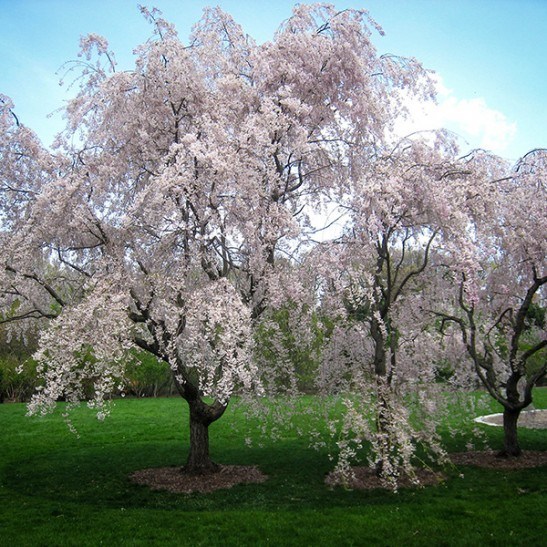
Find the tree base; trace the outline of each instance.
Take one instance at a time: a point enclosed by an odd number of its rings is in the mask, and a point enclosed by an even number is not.
[[[208,475],[220,472],[221,466],[211,461],[210,461],[206,463],[194,464],[187,464],[180,468],[181,474],[195,476]]]
[[[517,458],[522,454],[522,450],[519,449],[510,451],[504,449],[496,453],[496,457],[502,459],[500,458],[508,459],[513,458]]]
[[[175,493],[207,493],[243,484],[255,484],[264,482],[268,478],[255,466],[222,465],[221,472],[204,475],[194,475],[182,474],[179,467],[172,467],[145,469],[134,472],[130,478],[136,483],[154,490],[164,490]]]

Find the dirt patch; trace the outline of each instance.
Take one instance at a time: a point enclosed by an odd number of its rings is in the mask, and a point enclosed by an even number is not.
[[[353,476],[342,482],[334,471],[326,476],[325,483],[329,486],[333,487],[342,485],[347,488],[360,490],[377,489],[386,489],[386,485],[376,474],[375,470],[369,467],[352,467]],[[407,477],[401,477],[398,481],[398,488],[414,488],[422,486],[432,486],[437,485],[444,481],[444,477],[442,474],[429,469],[416,469],[416,477],[418,484]]]
[[[499,457],[495,451],[471,451],[469,452],[455,453],[450,455],[451,461],[457,465],[466,465],[484,468],[501,469],[520,469],[537,467],[547,465],[547,451],[523,451],[519,457]]]
[[[137,471],[131,475],[131,479],[138,484],[146,486],[154,490],[166,490],[173,493],[191,493],[195,492],[206,493],[222,489],[227,489],[239,484],[261,483],[267,480],[267,476],[260,471],[256,466],[221,465],[218,472],[201,475],[190,475],[182,473],[180,467],[154,468]]]

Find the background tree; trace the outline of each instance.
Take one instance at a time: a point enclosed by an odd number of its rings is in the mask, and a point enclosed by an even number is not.
[[[436,459],[444,457],[436,431],[438,420],[434,413],[440,350],[432,332],[432,320],[425,310],[424,289],[429,273],[438,267],[436,260],[443,248],[454,246],[465,218],[454,204],[460,186],[470,172],[457,160],[455,143],[446,135],[439,133],[425,137],[415,135],[398,142],[389,149],[387,140],[369,161],[360,178],[354,183],[347,231],[336,246],[339,250],[333,256],[339,267],[330,269],[330,282],[340,303],[336,308],[341,319],[332,342],[332,348],[324,365],[323,382],[327,390],[335,386],[357,395],[347,399],[339,470],[343,473],[348,469],[349,461],[366,440],[372,444],[371,464],[385,481],[395,486],[401,473],[414,478],[414,460],[417,446],[421,445],[429,449]],[[374,417],[372,424],[365,416],[372,406]]]
[[[467,204],[474,222],[467,228],[467,253],[456,252],[452,257],[452,268],[438,279],[437,300],[445,304],[445,311],[435,313],[442,319],[441,331],[446,334],[450,325],[456,326],[476,374],[488,392],[503,408],[504,447],[500,454],[504,456],[518,456],[521,452],[517,434],[517,425],[520,412],[532,403],[534,386],[545,376],[547,369],[547,340],[544,316],[547,275],[547,242],[541,234],[547,233],[547,156],[545,150],[534,150],[520,160],[512,171],[507,170],[506,176],[491,178],[489,183],[476,185],[467,189],[472,197]]]

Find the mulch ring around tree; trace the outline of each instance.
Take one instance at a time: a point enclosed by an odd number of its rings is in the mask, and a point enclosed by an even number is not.
[[[524,451],[517,457],[500,457],[495,451],[470,451],[466,452],[450,454],[450,458],[453,463],[457,465],[462,465],[496,469],[505,469],[509,470],[530,468],[543,466],[547,465],[547,451]]]
[[[498,452],[490,451],[470,451],[450,454],[450,460],[456,465],[473,466],[483,468],[513,470],[538,467],[547,465],[547,451],[523,451],[520,456],[510,458],[498,456]],[[376,474],[374,469],[367,467],[352,467],[353,476],[342,482],[334,472],[329,473],[324,481],[329,487],[342,486],[351,489],[361,490],[372,489],[383,489],[387,487]],[[425,468],[415,470],[419,484],[414,483],[407,477],[398,478],[398,489],[428,486],[435,486],[441,484],[446,478],[442,473]]]
[[[352,467],[353,476],[349,477],[344,480],[340,479],[336,472],[332,472],[327,475],[324,482],[331,487],[342,486],[349,489],[356,490],[381,489],[386,489],[386,484],[377,475],[374,469],[370,467],[360,466]],[[429,469],[424,468],[415,470],[416,476],[418,483],[411,481],[411,479],[405,476],[398,478],[397,483],[397,488],[414,488],[424,486],[434,486],[443,482],[445,478],[442,474]]]
[[[547,451],[523,451],[520,456],[511,458],[501,457],[494,451],[468,451],[470,452],[455,453],[450,455],[451,461],[457,465],[466,465],[484,468],[501,469],[520,469],[537,467],[547,465]],[[547,409],[534,409],[536,410],[523,411],[520,415],[518,423],[518,427],[534,429],[547,429]],[[490,414],[492,415],[483,416],[476,418],[475,421],[487,425],[501,427],[503,424],[503,414]]]
[[[166,490],[172,493],[207,493],[222,489],[227,489],[239,484],[263,483],[268,477],[255,466],[221,465],[218,472],[199,475],[183,474],[180,467],[151,468],[134,472],[130,477],[137,484],[147,486],[153,490]]]

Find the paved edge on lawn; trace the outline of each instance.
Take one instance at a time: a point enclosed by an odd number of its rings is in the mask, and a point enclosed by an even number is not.
[[[536,410],[523,411],[520,416],[519,423],[519,427],[540,429],[547,428],[547,409],[534,409]],[[498,427],[503,426],[503,414],[501,413],[492,414],[481,416],[474,419],[475,422],[491,426]]]

